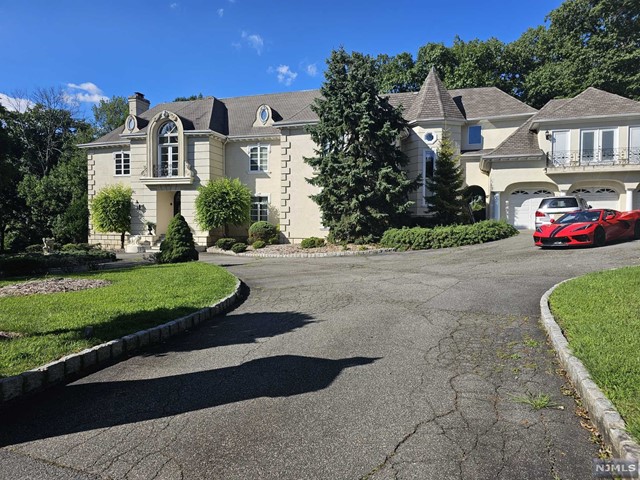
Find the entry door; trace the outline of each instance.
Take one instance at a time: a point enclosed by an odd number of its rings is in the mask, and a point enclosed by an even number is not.
[[[569,131],[565,130],[566,131],[553,131],[552,136],[552,158],[554,165],[566,165],[570,162],[569,141]]]
[[[173,203],[173,216],[177,215],[177,214],[181,213],[181,191],[177,191],[174,196]]]

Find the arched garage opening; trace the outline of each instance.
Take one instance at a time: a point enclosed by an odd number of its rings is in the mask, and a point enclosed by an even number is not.
[[[624,191],[624,186],[613,181],[606,181],[595,183],[580,183],[573,186],[568,191],[568,195],[578,195],[584,199],[590,204],[592,208],[606,208],[620,210],[622,206],[621,204],[620,193]]]
[[[504,202],[507,221],[518,229],[535,229],[535,213],[543,199],[554,195],[558,188],[554,185],[535,185],[531,186],[523,185],[513,185],[505,194]]]

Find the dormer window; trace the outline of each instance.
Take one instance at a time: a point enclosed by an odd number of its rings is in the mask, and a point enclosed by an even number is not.
[[[178,148],[178,128],[174,122],[170,121],[162,125],[158,134],[158,144],[159,148],[158,157],[158,168],[159,176],[164,177],[178,176],[178,167],[179,163]]]
[[[264,104],[259,106],[256,112],[256,117],[253,126],[258,127],[269,126],[273,124],[273,113],[271,109],[268,105]]]
[[[259,116],[262,123],[265,124],[267,121],[269,117],[269,112],[266,106],[262,106],[260,109],[260,111]]]

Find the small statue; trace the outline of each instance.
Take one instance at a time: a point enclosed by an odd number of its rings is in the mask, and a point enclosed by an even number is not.
[[[53,252],[54,248],[54,239],[52,238],[43,238],[43,253],[45,254],[49,254]]]

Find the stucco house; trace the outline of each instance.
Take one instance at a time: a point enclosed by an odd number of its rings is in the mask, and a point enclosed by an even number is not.
[[[119,182],[133,188],[131,235],[138,235],[150,245],[159,241],[174,213],[181,212],[193,230],[196,243],[201,249],[211,245],[220,232],[202,231],[196,223],[194,206],[198,186],[218,177],[238,178],[253,191],[252,220],[267,220],[279,226],[285,240],[296,243],[309,236],[326,236],[318,207],[309,197],[316,190],[305,181],[314,174],[303,158],[314,155],[314,145],[305,127],[318,121],[310,106],[320,91],[303,91],[221,99],[210,97],[191,101],[164,103],[152,107],[140,92],[129,98],[129,116],[123,126],[82,147],[87,150],[90,200],[102,187]],[[389,94],[392,105],[401,106],[410,129],[399,141],[410,162],[406,168],[411,175],[432,176],[439,143],[446,128],[460,151],[465,184],[487,200],[487,217],[505,220],[520,228],[532,228],[538,202],[545,196],[579,193],[593,205],[623,210],[640,209],[640,103],[590,87],[572,99],[553,100],[538,111],[494,87],[447,90],[433,69],[418,92]],[[90,242],[113,248],[119,245],[119,234],[101,234],[90,228]],[[424,184],[413,196],[415,216],[426,215],[424,196],[428,193]],[[146,222],[156,224],[151,234]]]

